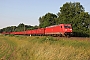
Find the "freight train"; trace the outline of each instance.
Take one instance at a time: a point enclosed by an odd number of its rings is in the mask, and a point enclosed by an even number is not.
[[[58,24],[60,25],[56,25],[45,27],[47,28],[42,28],[31,30],[22,31],[16,32],[4,32],[1,34],[7,34],[20,35],[24,35],[37,36],[49,36],[47,35],[52,36],[70,36],[72,33],[72,28],[71,24]]]

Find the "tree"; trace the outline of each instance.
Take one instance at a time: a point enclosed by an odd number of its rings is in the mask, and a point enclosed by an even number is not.
[[[25,29],[25,25],[22,23],[21,23],[16,27],[15,31],[24,31]]]
[[[84,9],[82,5],[79,5],[81,4],[77,2],[75,3],[70,3],[72,2],[68,3],[68,2],[64,4],[62,5],[64,6],[60,7],[60,12],[58,12],[58,22],[56,23],[71,23],[72,18],[81,13],[82,12],[84,12]]]
[[[89,23],[90,21],[90,17],[87,11],[86,13],[82,5],[81,6],[79,2],[74,3],[76,2],[72,3],[70,2],[69,4],[68,2],[64,4],[62,5],[64,6],[60,7],[60,12],[58,12],[57,24],[63,23],[68,24],[72,24],[73,30],[73,32],[80,33],[79,35],[81,35],[82,32],[83,34],[84,36],[84,33],[87,34]]]
[[[39,27],[44,27],[42,28],[49,26],[57,24],[56,23],[55,19],[58,17],[56,15],[51,13],[46,13],[48,14],[44,14],[46,15],[39,18],[39,24],[40,22]]]
[[[25,25],[25,30],[30,30],[34,29],[33,26],[29,25]]]
[[[3,29],[0,29],[0,33],[4,32],[3,31]]]

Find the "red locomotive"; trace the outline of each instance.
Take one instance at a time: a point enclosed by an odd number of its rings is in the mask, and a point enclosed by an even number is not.
[[[45,32],[46,35],[55,35],[64,36],[72,34],[72,29],[71,24],[59,24],[61,25],[57,25],[46,27]]]
[[[2,34],[8,34],[21,35],[31,35],[29,36],[34,35],[49,35],[58,36],[56,35],[61,36],[65,36],[73,34],[72,33],[72,29],[71,24],[58,24],[60,25],[55,25],[44,28],[37,29],[33,30],[28,30],[19,32],[15,32],[5,33],[5,32]]]

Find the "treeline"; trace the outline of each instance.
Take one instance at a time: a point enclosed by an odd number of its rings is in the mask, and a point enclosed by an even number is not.
[[[26,25],[22,23],[21,23],[17,26],[12,26],[1,29],[0,30],[1,34],[3,32],[14,32],[21,31],[30,30],[37,29],[38,28],[37,24],[36,26]]]
[[[66,2],[65,5],[64,3],[62,7],[60,7],[60,11],[56,14],[51,13],[47,13],[43,16],[39,17],[39,26],[32,26],[28,25],[20,24],[16,27],[17,26],[13,26],[1,29],[0,32],[5,32],[3,31],[7,32],[18,31],[30,30],[31,29],[44,28],[48,26],[60,24],[71,24],[73,29],[73,36],[85,36],[83,37],[88,36],[90,36],[90,14],[89,13],[85,11],[84,7],[78,2],[73,2],[75,3],[70,2]]]

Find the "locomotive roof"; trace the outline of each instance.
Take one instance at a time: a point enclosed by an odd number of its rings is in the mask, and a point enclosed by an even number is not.
[[[61,24],[57,25],[54,25],[46,27],[46,28],[58,26],[63,25],[71,25],[69,24]]]
[[[58,26],[61,24],[57,25],[54,25],[46,27],[46,28]]]

